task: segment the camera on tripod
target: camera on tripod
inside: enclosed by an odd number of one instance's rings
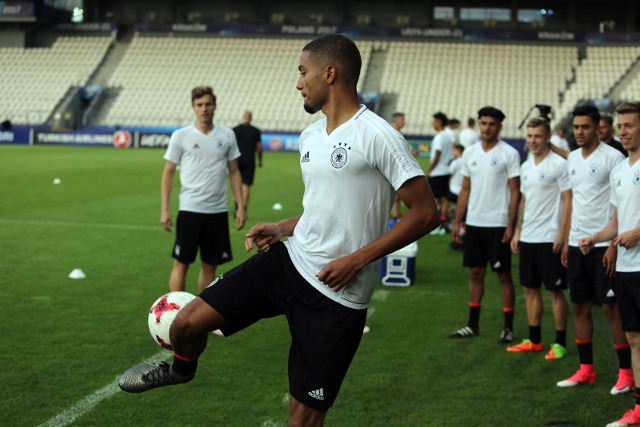
[[[539,116],[545,119],[551,123],[553,116],[553,110],[551,106],[542,104],[536,104],[532,106],[518,127],[518,129],[521,129],[530,115],[534,108],[537,108],[539,112]]]

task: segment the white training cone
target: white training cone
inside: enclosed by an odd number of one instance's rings
[[[275,203],[272,208],[274,210],[282,210],[283,208],[282,204],[278,203]]]
[[[61,184],[61,180],[60,178],[56,178],[53,180],[53,184],[56,185],[57,185]]]
[[[68,277],[74,279],[82,279],[86,278],[86,276],[82,270],[78,268],[72,270]]]

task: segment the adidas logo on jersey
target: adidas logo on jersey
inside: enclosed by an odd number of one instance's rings
[[[323,388],[321,388],[319,389],[308,392],[308,395],[315,399],[324,401],[324,395]]]
[[[477,162],[475,161],[473,161],[471,165],[472,166],[477,166]]]
[[[613,290],[611,289],[610,288],[606,295],[606,297],[615,297],[615,294]]]
[[[227,259],[229,258],[229,254],[228,253],[223,251],[222,256],[223,259]]]
[[[571,172],[571,175],[574,176],[576,175],[576,172],[574,168]]]
[[[200,148],[198,144],[196,144],[198,143],[194,144],[193,148],[195,149],[199,149]]]
[[[302,157],[301,159],[301,163],[309,162],[310,161],[310,157],[309,152],[308,150]]]

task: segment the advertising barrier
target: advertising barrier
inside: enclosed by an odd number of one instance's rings
[[[114,133],[90,133],[78,131],[79,132],[51,132],[35,131],[33,139],[33,144],[54,145],[79,145],[102,146],[110,146],[114,145]]]
[[[140,129],[119,129],[112,127],[80,131],[58,132],[26,127],[8,130],[0,130],[0,144],[66,145],[85,146],[112,146],[120,149],[135,148],[160,148],[164,149],[168,146],[171,135],[175,129],[163,128],[153,128],[147,131]],[[277,152],[299,152],[299,133],[284,133],[265,131],[262,135],[262,146],[264,151]],[[431,137],[413,136],[407,134],[406,138],[410,151],[419,157],[429,157],[430,151]],[[524,139],[503,138],[504,140],[518,150],[522,157],[524,154]]]
[[[31,132],[32,132],[30,128],[21,128],[23,129],[0,130],[0,144],[29,144],[31,140]]]

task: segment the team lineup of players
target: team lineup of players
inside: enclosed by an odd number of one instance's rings
[[[622,103],[617,110],[619,137],[629,158],[599,139],[600,113],[594,106],[580,106],[573,111],[573,131],[579,148],[573,151],[550,144],[552,134],[547,119],[533,118],[527,125],[528,158],[522,165],[518,151],[499,138],[505,114],[491,105],[478,110],[479,134],[474,134],[472,119],[457,141],[445,114],[434,114],[435,135],[427,177],[407,147],[398,125],[391,126],[359,103],[356,88],[362,60],[354,43],[341,35],[325,35],[309,43],[301,50],[298,85],[307,113],[322,111],[326,118],[305,129],[300,138],[300,165],[305,186],[302,214],[276,223],[257,223],[246,235],[245,250],[256,248],[259,254],[212,281],[216,266],[231,259],[226,208],[226,169],[236,203],[235,222],[238,230],[245,225],[249,182],[237,166],[240,153],[232,130],[212,124],[217,101],[210,87],[195,88],[191,97],[196,123],[175,133],[166,154],[161,222],[167,231],[173,225],[168,209],[173,173],[180,162],[181,193],[170,289],[183,290],[186,271],[199,250],[203,267],[199,282],[201,294],[179,314],[170,331],[175,350],[173,363],[146,363],[132,367],[120,378],[119,387],[130,393],[192,381],[210,332],[216,330],[228,337],[262,318],[285,315],[292,335],[289,365],[290,393],[290,425],[322,425],[327,410],[331,407],[360,341],[373,288],[379,280],[377,260],[436,229],[439,219],[446,222],[449,202],[457,204],[451,230],[453,245],[463,250],[463,265],[470,270],[468,322],[448,336],[458,340],[480,335],[480,317],[487,263],[499,278],[505,322],[498,336],[498,344],[513,344],[515,292],[511,271],[511,252],[520,256],[520,283],[525,290],[529,337],[518,344],[506,346],[509,352],[542,352],[542,284],[550,292],[556,332],[545,358],[551,360],[567,357],[566,327],[569,309],[564,290],[570,290],[580,368],[575,374],[557,383],[558,388],[594,383],[592,303],[602,305],[610,327],[620,367],[611,395],[628,393],[640,380],[640,252],[637,245],[640,235],[640,163],[640,103]],[[410,208],[399,223],[387,231],[387,221],[396,198]],[[640,425],[640,395],[636,395],[636,407],[610,426]],[[249,146],[260,145],[255,132],[248,137]]]
[[[640,162],[640,102],[624,102],[616,109],[620,141],[613,137],[611,116],[601,115],[596,107],[589,105],[577,106],[573,112],[573,131],[578,148],[570,152],[567,144],[552,144],[552,132],[547,118],[535,117],[527,122],[526,139],[527,160],[522,164],[518,152],[498,137],[505,115],[498,108],[486,107],[478,111],[479,139],[465,148],[458,166],[450,168],[449,176],[451,184],[458,173],[462,178],[451,236],[463,249],[463,264],[470,272],[468,319],[466,325],[450,333],[449,338],[460,339],[476,337],[480,332],[480,312],[487,264],[498,276],[503,304],[504,324],[497,340],[498,344],[513,344],[514,287],[511,272],[511,252],[519,256],[519,281],[524,290],[529,334],[521,343],[507,346],[506,350],[513,353],[542,352],[542,285],[549,292],[555,328],[555,337],[544,356],[548,361],[567,357],[566,327],[569,308],[564,292],[568,288],[572,307],[579,368],[575,374],[557,383],[558,387],[566,388],[596,382],[593,358],[593,324],[591,310],[594,303],[601,306],[608,322],[619,364],[617,380],[609,392],[613,395],[625,394],[633,390],[640,380],[640,250],[637,245],[640,235]],[[434,116],[434,129],[438,132],[433,141],[431,155],[436,161],[453,158],[451,148],[462,144],[446,133],[447,117],[437,112]],[[640,394],[636,391],[636,406],[608,427],[640,425]],[[437,167],[430,167],[429,179],[436,198],[445,204],[446,188],[440,175],[432,174]],[[446,220],[445,211],[441,210],[441,219]],[[467,231],[461,240],[462,226]]]

